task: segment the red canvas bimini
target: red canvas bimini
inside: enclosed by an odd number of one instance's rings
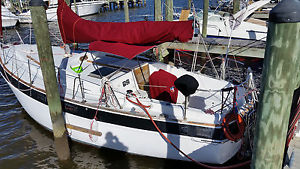
[[[143,21],[123,23],[113,22],[96,22],[82,19],[70,9],[70,8],[63,0],[59,0],[59,3],[57,13],[60,31],[64,43],[90,43],[90,50],[96,50],[115,54],[131,58],[140,53],[153,47],[153,45],[169,41],[173,41],[177,40],[182,42],[186,42],[191,39],[193,34],[192,21],[176,21],[172,22],[166,21]],[[131,53],[127,53],[130,49]]]

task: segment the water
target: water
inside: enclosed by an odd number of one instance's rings
[[[160,169],[200,168],[198,166],[188,162],[177,161],[138,156],[132,155],[127,153],[101,148],[96,148],[70,141],[71,147],[72,162],[66,164],[62,164],[58,161],[53,144],[53,138],[52,133],[43,128],[29,117],[16,98],[3,78],[0,75],[0,163],[0,169],[56,168],[85,168],[89,169],[93,168],[106,169]],[[154,10],[153,0],[147,0],[147,7],[137,8],[130,8],[129,12],[131,21],[144,20],[147,16],[149,20],[153,20]],[[84,18],[97,21],[124,21],[124,14],[123,10],[117,10],[86,17]],[[5,30],[4,32],[6,41],[15,41],[18,39],[15,30]],[[21,37],[25,37],[30,34],[30,25],[25,24],[17,27]],[[51,34],[56,34],[59,38],[58,28],[55,22],[51,22],[49,26]],[[174,7],[182,7],[187,6],[187,1],[179,0],[174,0]],[[196,1],[195,5],[200,8],[202,5],[202,1]],[[25,44],[30,42],[29,38],[24,38]],[[57,42],[57,38],[52,38],[53,43]]]

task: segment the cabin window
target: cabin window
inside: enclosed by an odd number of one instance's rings
[[[118,70],[117,68],[104,67],[100,67],[102,68],[99,68],[89,74],[89,76],[97,78],[101,78],[102,75],[104,77]]]

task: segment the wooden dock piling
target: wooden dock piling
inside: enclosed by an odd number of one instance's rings
[[[207,37],[207,30],[208,16],[209,0],[204,0],[203,5],[203,15],[202,30],[202,35],[203,37]]]
[[[173,0],[165,0],[165,5],[166,3],[165,10],[165,20],[168,21],[173,21]]]
[[[60,96],[58,88],[55,70],[51,45],[47,21],[45,9],[44,7],[45,3],[41,0],[31,0],[30,5],[31,16],[33,23],[34,32],[36,39],[37,46],[41,68],[43,76],[44,83],[46,91],[47,100],[49,108],[52,124],[54,139],[55,148],[58,156],[59,160],[64,161],[70,159],[70,152],[65,124],[64,118],[63,117]]]
[[[193,0],[188,0],[188,9],[191,9],[191,1]]]
[[[162,17],[161,6],[161,0],[155,0],[154,5],[155,10],[154,8],[155,21],[162,21]]]
[[[129,22],[129,13],[128,4],[128,0],[123,0],[124,4],[124,8],[125,18],[125,22]]]
[[[233,10],[232,12],[233,14],[237,13],[240,9],[240,0],[233,0]]]
[[[294,90],[300,85],[300,47],[300,1],[296,0],[286,0],[280,2],[270,13],[269,20],[267,42],[265,53],[264,65],[260,101],[258,106],[257,119],[257,123],[254,141],[254,149],[251,166],[252,169],[282,169],[284,150],[286,139],[289,118]]]
[[[79,15],[78,10],[78,9],[77,5],[76,0],[73,2],[74,4],[75,11],[74,12],[78,15]]]

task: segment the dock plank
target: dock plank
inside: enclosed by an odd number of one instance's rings
[[[231,55],[249,57],[260,58],[264,58],[265,46],[266,45],[265,41],[251,40],[232,39],[230,44],[229,53]],[[197,38],[192,38],[194,39],[186,43],[176,42],[167,42],[160,45],[161,48],[166,49],[172,49],[185,50],[192,51],[205,52],[205,48],[203,44],[202,40],[198,40]],[[211,53],[218,54],[226,54],[227,50],[228,42],[229,40],[226,38],[205,38],[204,41],[206,45],[207,50]]]
[[[263,26],[267,26],[267,25],[266,21],[265,21],[258,19],[250,18],[246,21],[248,22]]]

